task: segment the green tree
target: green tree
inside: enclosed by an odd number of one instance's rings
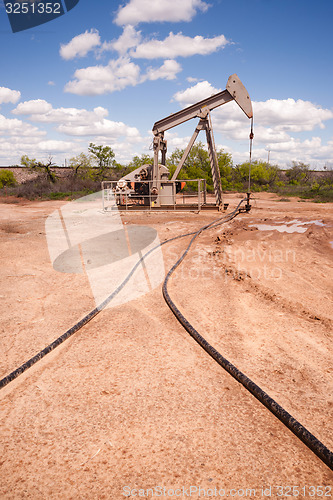
[[[49,159],[47,162],[37,161],[36,159],[32,158],[32,159],[27,156],[28,155],[23,155],[21,158],[21,165],[22,165],[33,171],[33,170],[42,172],[46,173],[47,178],[50,182],[55,183],[57,179],[57,177],[53,171],[51,170],[54,165],[55,167],[55,165],[52,160],[52,157],[49,157]]]
[[[153,157],[147,154],[142,154],[141,157],[136,155],[133,158],[129,163],[127,169],[128,167],[128,172],[130,172],[146,164],[153,164]]]
[[[311,179],[311,175],[310,166],[302,162],[297,162],[293,161],[292,164],[292,168],[288,169],[285,174],[288,179],[289,183],[294,185],[307,184]]]
[[[72,169],[73,167],[74,175],[75,176],[79,175],[82,177],[88,177],[90,171],[92,167],[93,160],[91,155],[89,156],[82,152],[78,155],[73,157],[69,160],[69,165]]]
[[[231,154],[227,153],[220,149],[217,153],[217,158],[220,172],[222,188],[223,190],[232,189],[233,173],[233,163]]]
[[[90,142],[88,150],[92,157],[93,164],[97,167],[91,172],[95,180],[104,180],[110,173],[110,169],[116,166],[115,158],[115,154],[110,146],[96,145]]]
[[[208,152],[205,148],[203,143],[199,140],[192,148],[179,174],[179,178],[187,180],[188,179],[205,179],[206,183],[207,191],[213,192],[214,188],[210,161]],[[217,159],[221,177],[222,189],[231,189],[233,164],[231,155],[221,149],[217,151]],[[176,168],[176,167],[181,159],[185,150],[177,148],[171,155],[167,162],[167,166],[168,166],[172,175]],[[194,187],[196,183],[192,185],[188,183],[189,187]]]
[[[201,178],[206,180],[207,190],[209,191],[213,191],[213,184],[210,163],[208,152],[205,150],[202,142],[199,142],[193,146],[178,176],[181,179],[197,179]],[[170,156],[167,162],[169,168],[172,175],[182,157],[185,150],[177,148]],[[188,183],[187,186],[194,188],[197,183]]]
[[[333,171],[332,167],[330,168],[324,167],[324,171],[319,173],[319,171],[312,181],[311,184],[311,191],[316,192],[318,193],[319,191],[328,190],[332,190],[333,188]]]
[[[267,190],[274,187],[275,183],[279,180],[279,175],[280,171],[278,166],[274,165],[271,165],[264,161],[256,160],[251,163],[251,187],[255,190]],[[243,189],[247,189],[249,176],[250,162],[244,162],[243,164],[237,165],[234,170],[234,178],[235,188],[242,184]]]
[[[2,170],[1,168],[0,175],[0,189],[1,189],[5,186],[15,186],[17,183],[14,175],[13,172],[7,169]]]

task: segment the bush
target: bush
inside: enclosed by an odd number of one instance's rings
[[[285,183],[282,181],[276,181],[275,185],[279,188],[281,188],[285,187]]]
[[[14,174],[9,170],[5,169],[0,171],[0,189],[1,189],[5,186],[15,186],[17,183]]]
[[[43,174],[35,179],[29,180],[19,185],[10,187],[7,190],[7,194],[30,199],[42,198],[43,199],[60,199],[68,197],[75,198],[101,190],[101,183],[93,181],[90,179],[84,179],[71,177],[62,179],[58,179],[55,183],[50,182]]]

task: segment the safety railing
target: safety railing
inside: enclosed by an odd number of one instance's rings
[[[120,208],[125,210],[142,209],[152,210],[157,209],[172,209],[176,210],[182,208],[186,209],[194,207],[200,211],[201,207],[207,203],[206,179],[178,180],[159,180],[156,185],[156,190],[153,190],[153,181],[149,180],[129,181],[124,180],[118,181],[102,181],[102,191],[103,211],[114,210]]]

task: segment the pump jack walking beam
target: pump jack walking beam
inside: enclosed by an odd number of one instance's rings
[[[201,101],[169,116],[155,123],[153,127],[154,139],[153,145],[154,149],[154,162],[153,173],[152,194],[158,193],[160,179],[158,166],[159,160],[159,154],[160,150],[162,154],[161,164],[165,165],[167,142],[164,138],[164,132],[193,118],[199,118],[200,120],[177,168],[171,180],[176,179],[200,131],[205,129],[207,140],[216,200],[218,206],[222,206],[222,191],[220,175],[216,153],[210,113],[215,108],[233,100],[235,100],[248,118],[252,118],[253,114],[251,100],[244,86],[236,74],[234,74],[229,77],[225,90]]]

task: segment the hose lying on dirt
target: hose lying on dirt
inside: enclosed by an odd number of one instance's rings
[[[207,353],[221,366],[250,392],[283,423],[310,449],[333,471],[333,453],[285,410],[258,386],[224,357],[199,334],[178,309],[170,297],[167,287],[169,279],[173,273],[185,258],[196,238],[204,231],[208,229],[217,227],[235,218],[240,212],[240,205],[249,199],[242,199],[234,211],[204,226],[197,231],[181,235],[168,239],[150,250],[141,257],[121,284],[100,305],[95,308],[71,328],[42,350],[18,368],[0,380],[0,389],[4,387],[19,376],[79,330],[90,321],[111,302],[112,299],[123,289],[143,260],[156,249],[165,244],[178,239],[188,236],[193,236],[184,253],[168,272],[162,287],[164,297],[171,310],[182,325]]]
[[[168,283],[173,273],[186,257],[193,243],[202,231],[200,229],[192,238],[187,248],[179,259],[168,272],[162,287],[163,295],[167,304],[177,319],[186,330],[209,355],[252,394],[285,425],[333,471],[333,453],[301,424],[295,419],[282,407],[249,378],[225,358],[211,345],[198,332],[184,316],[171,299],[168,290]],[[209,227],[215,227],[223,222],[220,222]]]

